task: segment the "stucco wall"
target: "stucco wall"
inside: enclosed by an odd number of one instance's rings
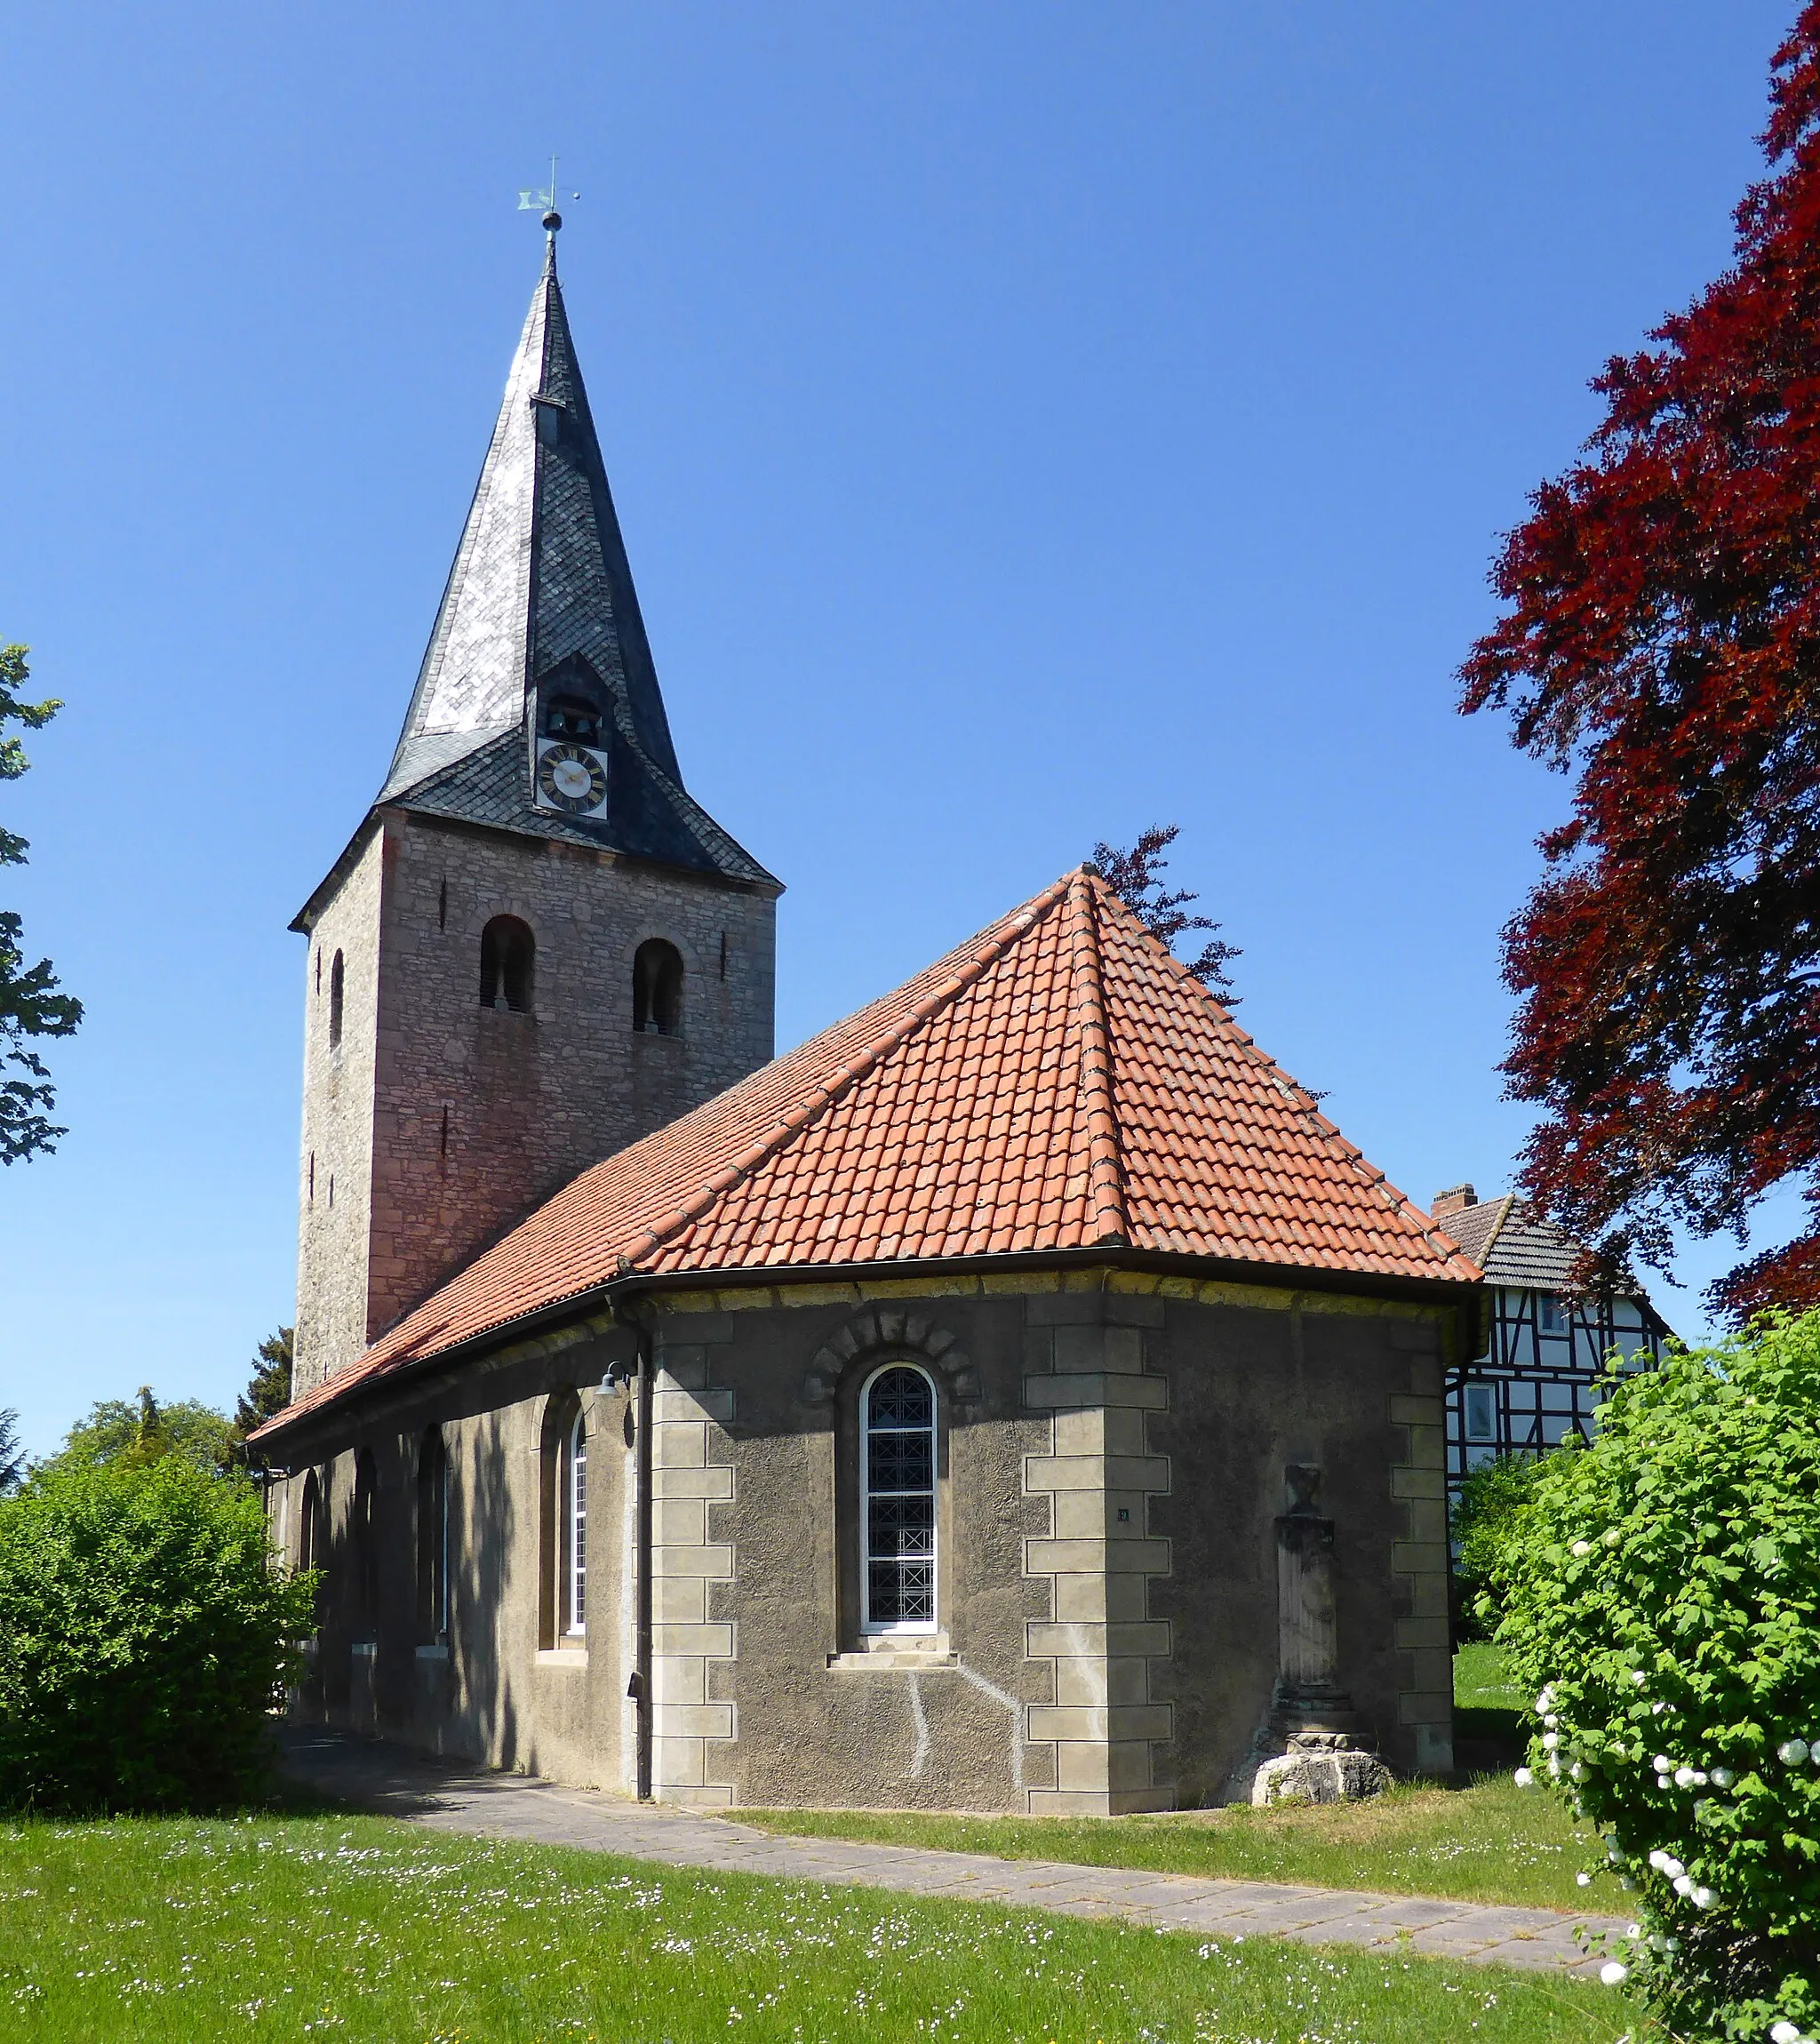
[[[682,1362],[667,1406],[670,1424],[699,1423],[705,1463],[729,1472],[703,1529],[714,1552],[703,1610],[721,1628],[705,1694],[731,1707],[728,1726],[668,1787],[685,1800],[1092,1811],[1217,1801],[1269,1710],[1277,1668],[1275,1535],[1289,1463],[1316,1463],[1328,1473],[1322,1508],[1336,1520],[1343,1680],[1385,1756],[1404,1773],[1451,1769],[1440,1487],[1441,1315],[1380,1302],[1263,1288],[1183,1286],[1180,1291],[952,1287],[930,1295],[906,1281],[831,1297],[725,1291],[711,1311],[664,1315],[664,1352]],[[856,1434],[847,1399],[871,1365],[894,1353],[923,1362],[944,1385],[941,1606],[947,1658],[864,1654],[841,1582],[857,1551]]]
[[[1277,1669],[1275,1532],[1289,1463],[1319,1465],[1336,1540],[1341,1678],[1388,1760],[1403,1773],[1450,1769],[1441,1416],[1443,1308],[1311,1292],[1090,1273],[728,1291],[643,1302],[656,1331],[651,1449],[652,1783],[660,1798],[697,1803],[1106,1811],[1217,1801],[1268,1712]],[[632,1351],[627,1329],[554,1338],[362,1409],[357,1429],[388,1474],[392,1601],[379,1625],[371,1706],[362,1705],[344,1545],[321,1639],[322,1699],[331,1714],[571,1781],[635,1785],[635,1465],[624,1394],[592,1393],[591,1542],[596,1561],[585,1662],[539,1650],[539,1441],[547,1400]],[[858,1629],[858,1391],[871,1368],[894,1357],[915,1361],[939,1388],[939,1634],[925,1641],[866,1641]],[[455,1459],[461,1547],[453,1641],[444,1673],[408,1650],[413,1444],[432,1418],[445,1425]],[[346,1423],[324,1417],[315,1453],[331,1447],[339,1525],[354,1485]]]
[[[1441,1507],[1408,1494],[1441,1482],[1440,1329],[1433,1319],[1342,1308],[1346,1302],[1289,1293],[1268,1307],[1170,1302],[1163,1325],[1148,1334],[1149,1361],[1169,1379],[1169,1406],[1148,1416],[1149,1445],[1170,1459],[1170,1492],[1149,1502],[1151,1527],[1170,1541],[1172,1569],[1151,1585],[1150,1613],[1172,1629],[1168,1660],[1152,1664],[1158,1694],[1174,1712],[1173,1745],[1167,1758],[1180,1803],[1216,1800],[1268,1711],[1277,1669],[1275,1517],[1288,1507],[1283,1471],[1292,1462],[1321,1467],[1321,1512],[1333,1520],[1341,1679],[1391,1764],[1401,1772],[1450,1772],[1450,1666],[1445,1629],[1447,1563]]]
[[[548,1344],[494,1366],[401,1388],[369,1405],[356,1430],[339,1430],[301,1448],[295,1470],[273,1489],[271,1512],[293,1565],[301,1557],[303,1489],[311,1473],[328,1490],[328,1537],[313,1681],[297,1700],[299,1712],[419,1745],[571,1782],[630,1792],[636,1786],[632,1706],[626,1694],[634,1647],[629,1545],[633,1477],[627,1393],[597,1389],[610,1361],[631,1354],[624,1334]],[[552,1402],[578,1395],[588,1422],[588,1621],[585,1644],[547,1645],[547,1601],[554,1592],[541,1536],[553,1504],[545,1486],[545,1422]],[[417,1459],[426,1427],[440,1426],[450,1463],[450,1622],[446,1645],[426,1641],[418,1617]],[[363,1448],[375,1458],[374,1609],[361,1610],[351,1522],[357,1455]]]

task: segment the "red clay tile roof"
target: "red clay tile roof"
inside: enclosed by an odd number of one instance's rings
[[[1073,872],[907,983],[693,1112],[584,1173],[386,1334],[358,1361],[267,1423],[275,1430],[370,1380],[627,1274],[709,1273],[1121,1246],[1301,1270],[1473,1282],[1481,1275],[1455,1243],[1371,1167],[1095,874]]]

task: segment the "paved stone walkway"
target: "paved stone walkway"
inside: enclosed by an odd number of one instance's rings
[[[395,1745],[314,1728],[287,1728],[282,1735],[285,1770],[307,1785],[352,1804],[447,1831],[597,1850],[672,1865],[857,1886],[1043,1910],[1217,1936],[1281,1935],[1308,1943],[1385,1946],[1417,1955],[1542,1969],[1597,1971],[1571,1936],[1576,1920],[1592,1929],[1620,1928],[1616,1919],[1569,1917],[1537,1909],[1027,1861],[905,1847],[777,1835],[722,1818],[421,1756]]]

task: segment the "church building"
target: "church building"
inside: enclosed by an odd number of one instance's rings
[[[368,814],[293,925],[307,940],[295,1401],[258,1433],[281,1551],[324,1577],[299,1714],[563,1780],[706,1806],[836,1805],[1091,1814],[1192,1807],[1244,1793],[1269,1756],[1321,1745],[1371,1749],[1405,1775],[1452,1769],[1444,1386],[1482,1347],[1479,1268],[1384,1178],[1090,870],[1066,872],[893,993],[774,1059],[774,880],[685,790],[556,278],[554,215],[546,259],[393,763]]]

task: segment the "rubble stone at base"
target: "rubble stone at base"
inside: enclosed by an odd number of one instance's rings
[[[1323,1804],[1369,1798],[1383,1792],[1393,1782],[1391,1771],[1375,1753],[1360,1749],[1345,1735],[1301,1734],[1290,1736],[1289,1751],[1260,1764],[1251,1783],[1251,1805],[1261,1808],[1289,1801]]]

